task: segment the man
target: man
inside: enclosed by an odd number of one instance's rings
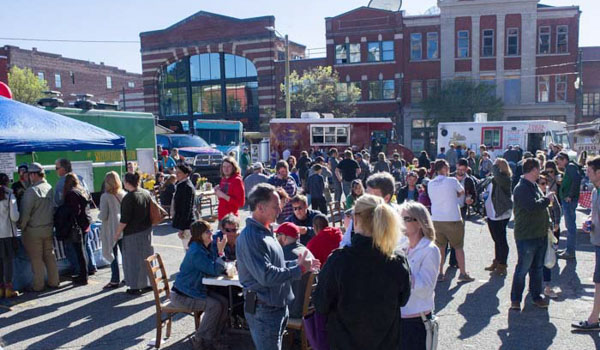
[[[400,154],[398,153],[394,153],[393,155],[393,159],[391,162],[391,171],[392,173],[396,171],[396,170],[400,171],[401,170],[403,165],[401,160],[400,158]]]
[[[445,159],[446,157],[445,147],[441,147],[440,149],[440,153],[436,156],[436,159]]]
[[[297,167],[299,172],[299,176],[301,181],[303,187],[306,183],[308,172],[312,162],[312,159],[309,157],[308,152],[302,150],[300,158],[298,160]]]
[[[319,261],[307,259],[308,252],[300,255],[296,261],[285,261],[283,250],[270,230],[270,225],[275,222],[280,212],[279,197],[274,186],[267,184],[258,184],[249,195],[249,205],[253,215],[247,219],[246,226],[237,240],[236,249],[239,276],[245,298],[245,316],[248,323],[253,341],[257,349],[276,349],[281,350],[282,336],[287,324],[288,314],[287,305],[294,299],[290,282],[300,279],[304,272],[314,271],[320,267]]]
[[[465,193],[458,198],[461,216],[463,223],[463,227],[465,226],[465,222],[469,206],[473,204],[477,196],[476,189],[476,184],[472,177],[468,175],[468,170],[469,168],[467,159],[462,158],[458,160],[456,171],[449,176],[451,176],[456,178],[464,189]],[[458,266],[456,258],[456,254],[454,249],[450,249],[450,256],[449,263],[453,268]]]
[[[293,223],[285,222],[278,227],[275,231],[276,237],[282,247],[285,261],[295,261],[305,253],[307,259],[314,259],[313,254],[303,245],[298,240],[300,233],[299,228],[295,225]],[[304,274],[302,279],[292,281],[291,284],[294,297],[293,301],[289,305],[289,318],[302,318],[302,312],[304,301],[306,285],[309,274]]]
[[[315,257],[317,259],[324,265],[332,251],[338,248],[343,236],[339,228],[329,226],[329,222],[326,215],[318,214],[313,218],[313,229],[316,234],[314,238],[308,243],[307,247]]]
[[[289,175],[289,168],[288,164],[285,160],[281,160],[277,162],[275,168],[277,173],[269,178],[268,183],[276,187],[280,187],[284,189],[287,194],[290,198],[296,195],[297,191],[296,181]],[[285,218],[292,214],[293,212],[291,203],[288,202],[283,208],[277,220],[278,223],[284,222]]]
[[[249,150],[247,146],[244,146],[243,151],[243,152],[240,157],[240,164],[239,164],[242,171],[242,177],[244,178],[248,172],[250,168],[251,156],[250,158]]]
[[[308,209],[308,205],[307,198],[303,195],[297,195],[291,198],[290,203],[293,209],[293,213],[285,219],[285,222],[291,222],[298,226],[300,230],[300,241],[303,245],[307,245],[310,240],[314,237],[315,233],[313,227],[313,218],[320,212]]]
[[[594,186],[592,194],[592,212],[589,219],[592,223],[590,230],[590,242],[594,247],[596,259],[595,262],[595,268],[593,276],[593,281],[595,285],[595,289],[593,307],[588,319],[577,323],[573,323],[572,327],[581,330],[592,330],[596,331],[600,330],[599,320],[600,314],[600,196],[597,189],[600,188],[600,156],[587,160],[587,175],[590,181]]]
[[[329,154],[329,159],[330,171],[333,172],[334,176],[332,176],[332,182],[334,193],[334,200],[339,203],[341,200],[342,190],[342,186],[341,182],[338,177],[336,169],[339,164],[338,157],[338,152],[336,148],[331,148]]]
[[[263,173],[264,170],[262,162],[255,162],[252,167],[253,173],[247,176],[244,180],[244,186],[247,197],[253,188],[260,183],[265,183],[269,181],[269,177]]]
[[[349,150],[344,151],[344,159],[337,166],[335,170],[336,177],[342,185],[342,188],[345,196],[349,195],[351,191],[351,185],[352,181],[360,176],[361,170],[359,165],[353,158],[353,153]]]
[[[558,168],[564,171],[564,176],[559,191],[559,197],[562,200],[561,205],[564,213],[565,225],[567,229],[567,244],[566,249],[558,253],[558,257],[562,259],[570,259],[572,260],[576,258],[576,243],[577,237],[576,214],[576,210],[578,203],[581,182],[582,178],[580,169],[578,165],[572,161],[570,161],[567,153],[561,150],[555,158]]]
[[[178,230],[178,237],[181,239],[184,250],[188,251],[189,242],[191,237],[190,226],[195,220],[195,189],[189,177],[193,170],[187,164],[180,164],[175,167],[176,171],[175,175],[177,180],[175,193],[173,199],[171,210],[173,214],[172,221],[172,227]]]
[[[514,190],[514,234],[517,248],[518,260],[514,273],[511,291],[511,310],[521,311],[520,305],[525,284],[525,279],[528,272],[530,284],[529,289],[534,304],[541,308],[548,308],[548,301],[542,298],[542,280],[544,260],[547,247],[547,241],[550,224],[548,205],[555,194],[550,191],[544,196],[536,183],[540,174],[540,162],[535,158],[527,158],[523,163],[523,176]]]
[[[282,155],[282,159],[287,161],[291,155],[291,152],[289,148],[287,148],[283,151]]]
[[[457,152],[454,144],[450,144],[450,149],[446,152],[446,156],[445,158],[449,165],[451,173],[455,171],[456,165],[458,158]]]
[[[464,189],[456,178],[448,176],[449,170],[449,166],[446,160],[436,160],[434,167],[437,176],[428,183],[427,191],[431,201],[431,206],[432,218],[436,234],[436,243],[441,253],[441,260],[440,273],[438,277],[438,281],[445,280],[443,267],[445,258],[445,250],[448,243],[455,249],[457,261],[460,272],[457,282],[470,282],[474,280],[466,271],[465,254],[463,249],[464,243],[464,224],[462,219],[458,200],[464,193]]]
[[[412,171],[407,174],[406,181],[407,185],[401,188],[398,193],[397,198],[397,203],[400,204],[404,203],[404,201],[418,201],[418,197],[419,195],[417,187],[416,189],[416,185],[418,178],[417,172]]]
[[[307,192],[310,196],[311,200],[311,206],[313,210],[317,210],[322,213],[327,214],[327,204],[325,196],[325,180],[322,174],[322,168],[320,164],[315,164],[312,168],[314,173],[310,175],[307,181]]]
[[[213,241],[212,248],[214,253],[217,254],[217,247],[216,243],[220,240],[222,240],[225,235],[227,239],[227,243],[224,249],[225,259],[227,261],[236,261],[236,252],[235,250],[237,238],[239,237],[239,232],[240,220],[237,216],[231,213],[222,218],[219,224],[220,230],[216,232],[213,236]]]
[[[28,171],[27,164],[23,164],[18,167],[19,180],[13,183],[11,187],[17,201],[17,205],[20,210],[21,207],[21,200],[26,190],[30,186],[28,175]]]
[[[513,172],[512,180],[512,184],[513,192],[520,179],[523,173],[523,163],[526,159],[534,157],[532,153],[527,151],[523,155],[522,159],[516,164],[514,174]]]
[[[59,285],[59,281],[58,270],[53,248],[53,227],[54,201],[52,188],[45,179],[45,173],[41,164],[37,163],[31,163],[28,167],[28,172],[31,185],[25,192],[22,199],[22,206],[20,214],[20,225],[22,229],[22,237],[23,243],[31,261],[33,273],[33,284],[32,289],[37,292],[44,290],[44,278],[47,273],[48,286],[56,289]]]
[[[355,159],[358,163],[360,167],[361,170],[359,178],[363,182],[363,186],[365,184],[366,180],[370,175],[371,173],[371,169],[370,165],[363,157],[362,153],[359,152],[355,154]]]

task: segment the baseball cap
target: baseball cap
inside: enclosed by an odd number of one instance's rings
[[[253,170],[258,170],[263,169],[263,164],[260,162],[255,162],[253,165]]]
[[[34,162],[30,164],[29,165],[27,169],[28,169],[28,173],[43,173],[45,172],[42,165],[41,164],[37,162]]]
[[[296,239],[298,239],[300,234],[300,231],[298,226],[293,223],[289,222],[285,222],[280,225],[275,231],[276,234],[282,234],[289,237]]]
[[[28,166],[25,162],[24,164],[19,165],[18,170],[18,172],[22,172],[20,171],[23,170],[26,172],[28,171]]]

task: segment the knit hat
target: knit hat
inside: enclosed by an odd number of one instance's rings
[[[289,237],[296,239],[298,239],[300,234],[300,231],[298,226],[293,223],[289,222],[285,222],[280,225],[275,231],[276,234],[282,234]]]

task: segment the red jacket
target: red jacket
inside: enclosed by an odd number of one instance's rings
[[[332,251],[338,248],[342,239],[343,235],[339,228],[331,227],[327,227],[322,230],[314,237],[308,242],[307,247],[314,256],[320,261],[322,266],[324,265]]]
[[[229,201],[219,197],[218,212],[218,220],[220,220],[229,213],[232,213],[237,216],[239,208],[244,207],[245,195],[243,180],[240,174],[236,174],[228,178],[222,178],[219,186],[221,190],[230,197]]]

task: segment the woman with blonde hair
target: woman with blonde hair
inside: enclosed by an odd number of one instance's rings
[[[435,243],[435,230],[428,209],[420,203],[413,201],[406,201],[399,207],[405,227],[405,233],[406,238],[402,243],[402,249],[406,255],[410,264],[412,281],[409,301],[401,310],[401,349],[422,350],[426,349],[426,339],[427,335],[422,316],[431,319],[434,307],[434,296],[441,259],[440,252]]]
[[[391,173],[390,164],[386,158],[385,154],[381,151],[378,155],[378,159],[375,165],[374,166],[374,172],[386,172]]]
[[[121,214],[121,202],[125,194],[119,175],[115,171],[111,171],[106,174],[104,182],[105,192],[101,195],[99,208],[100,210],[98,218],[102,221],[101,232],[102,250],[103,256],[107,261],[111,262],[111,281],[103,288],[116,288],[120,285],[120,281],[118,257],[118,251],[120,250],[122,256],[122,236],[115,242],[114,235],[119,225]]]
[[[400,337],[401,317],[400,308],[407,303],[410,293],[410,275],[407,260],[404,256],[395,253],[399,235],[404,228],[395,209],[379,197],[365,194],[356,201],[354,209],[354,232],[351,245],[333,251],[319,276],[319,281],[314,296],[315,309],[328,317],[328,337],[332,349],[396,349],[401,341]]]
[[[243,180],[241,176],[241,170],[237,162],[233,157],[228,156],[223,159],[221,167],[221,180],[219,185],[215,187],[215,193],[218,199],[218,220],[220,220],[229,213],[232,213],[238,217],[239,208],[244,207],[245,196],[245,192]]]

